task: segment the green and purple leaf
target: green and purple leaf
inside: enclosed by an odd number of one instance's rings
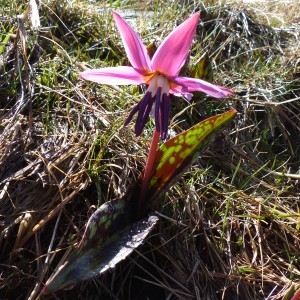
[[[213,71],[211,61],[206,51],[190,69],[190,77],[201,79],[212,83],[213,81]]]
[[[81,281],[90,279],[105,272],[109,269],[114,268],[116,264],[127,257],[136,248],[143,243],[145,239],[158,221],[158,217],[153,215],[148,218],[135,222],[136,212],[134,211],[135,205],[122,199],[109,201],[100,206],[89,219],[85,232],[80,243],[68,260],[62,265],[58,269],[50,279],[46,283],[41,294],[49,294],[61,289],[71,286]]]
[[[199,157],[200,153],[207,144],[216,137],[225,126],[233,119],[237,112],[234,109],[222,114],[211,117],[197,124],[186,131],[174,137],[161,145],[157,152],[156,162],[155,162],[149,186],[150,204],[154,201],[173,184],[175,183],[177,178]]]

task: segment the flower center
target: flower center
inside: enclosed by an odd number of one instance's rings
[[[169,93],[170,89],[170,83],[168,79],[163,75],[159,73],[155,73],[151,80],[147,89],[146,94],[144,98],[150,97],[147,103],[151,103],[151,107],[154,103],[154,116],[155,120],[156,130],[160,132],[161,137],[163,140],[167,138],[168,126],[169,119],[170,103],[170,97]]]
[[[158,73],[154,75],[147,89],[148,92],[151,92],[151,96],[154,97],[157,93],[159,89],[162,96],[164,94],[169,95],[170,86],[169,81],[164,75]]]

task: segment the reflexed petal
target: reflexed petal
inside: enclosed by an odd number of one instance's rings
[[[190,101],[192,99],[193,95],[192,93],[180,91],[180,88],[179,90],[175,89],[170,89],[170,92],[168,93],[172,94],[177,97],[183,97],[188,101]]]
[[[117,67],[111,67],[96,69],[87,70],[83,72],[79,73],[79,76],[84,79],[92,81],[103,84],[114,85],[140,84],[144,83],[145,80],[143,76],[143,73],[131,67],[127,66],[121,66]]]
[[[193,96],[193,94],[189,92],[188,93],[188,89],[178,85],[173,82],[170,82],[170,88],[169,93],[174,95],[178,97],[182,96],[186,98],[187,100],[191,100]]]
[[[158,71],[169,76],[177,76],[185,61],[187,57],[195,32],[199,19],[199,13],[196,13],[180,25],[174,30],[168,36],[159,47],[155,53],[152,62],[152,69]]]
[[[121,36],[124,46],[126,52],[129,60],[131,64],[134,68],[146,70],[151,70],[151,65],[149,56],[147,50],[138,34],[132,29],[129,25],[117,12],[113,11],[113,15]]]
[[[168,78],[174,83],[178,85],[174,87],[175,92],[177,93],[181,90],[183,94],[190,92],[196,91],[200,91],[205,93],[213,97],[218,98],[223,98],[233,93],[234,92],[226,88],[216,85],[210,83],[200,79],[184,77],[176,77],[174,78]],[[170,92],[173,92],[172,88]]]

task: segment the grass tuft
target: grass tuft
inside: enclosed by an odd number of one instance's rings
[[[110,272],[87,282],[79,283],[74,289],[61,291],[47,299],[279,299],[300,288],[300,212],[299,208],[300,150],[300,69],[298,1],[265,1],[258,6],[255,2],[227,1],[187,1],[157,2],[114,1],[106,2],[51,0],[41,2],[39,6],[41,27],[38,31],[31,28],[29,3],[4,0],[0,9],[0,208],[0,299],[38,299],[44,283],[81,238],[88,219],[98,206],[111,199],[122,197],[138,178],[145,163],[153,124],[149,123],[143,135],[137,139],[133,134],[133,123],[124,129],[123,124],[131,108],[141,97],[141,91],[135,87],[112,87],[96,85],[79,79],[78,73],[87,68],[128,64],[127,59],[110,12],[113,8],[121,12],[141,35],[147,45],[155,40],[159,44],[168,33],[194,11],[201,10],[201,20],[191,52],[190,65],[195,64],[204,53],[209,57],[215,83],[234,89],[235,95],[223,101],[213,99],[204,95],[196,95],[190,106],[182,100],[173,101],[171,128],[177,133],[205,118],[233,107],[239,112],[231,127],[224,131],[175,186],[163,197],[158,208],[161,221],[151,237],[127,259]]]

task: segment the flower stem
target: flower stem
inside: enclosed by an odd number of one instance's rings
[[[151,175],[155,161],[156,157],[156,153],[158,148],[158,145],[160,134],[155,127],[153,134],[149,152],[148,157],[144,171],[144,174],[141,189],[139,201],[138,213],[142,213],[143,208],[145,200],[147,199],[147,191],[151,177]]]

